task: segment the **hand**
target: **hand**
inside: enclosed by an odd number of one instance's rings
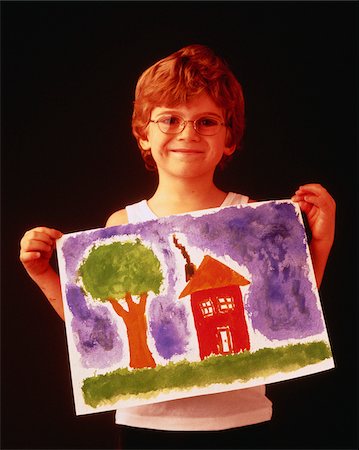
[[[50,267],[49,262],[54,250],[56,240],[62,236],[61,232],[57,230],[45,227],[37,227],[26,232],[20,242],[20,260],[31,277],[34,278],[44,274]]]
[[[334,241],[335,223],[335,217],[336,205],[334,200],[324,187],[319,184],[307,184],[300,187],[292,198],[292,201],[298,202],[301,209],[307,216],[308,222],[312,235],[312,240],[326,242],[330,247]]]

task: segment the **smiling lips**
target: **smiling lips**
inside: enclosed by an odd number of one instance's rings
[[[200,150],[192,149],[181,148],[179,149],[174,149],[168,150],[171,152],[181,154],[200,154],[204,152]]]

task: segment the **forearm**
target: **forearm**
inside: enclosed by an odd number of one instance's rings
[[[319,289],[323,278],[326,265],[330,251],[334,241],[335,229],[335,224],[336,204],[334,200],[325,188],[319,184],[311,183],[299,187],[292,199],[293,201],[298,202],[302,212],[306,215],[312,236],[310,244],[310,249],[317,285]]]
[[[330,252],[332,245],[332,241],[320,241],[313,239],[310,244],[310,250],[317,286],[319,288],[322,282],[327,262]]]
[[[50,267],[47,271],[40,275],[34,276],[30,276],[39,287],[46,297],[51,305],[60,317],[64,320],[64,312],[62,296],[60,281],[58,274]]]
[[[36,227],[26,232],[20,242],[20,260],[28,274],[39,287],[45,295],[52,306],[60,317],[64,320],[64,314],[60,280],[58,275],[50,265],[50,260],[55,248],[56,242],[62,235],[61,231],[46,227]]]

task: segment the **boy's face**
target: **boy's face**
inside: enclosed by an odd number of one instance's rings
[[[193,122],[187,123],[183,131],[177,134],[165,134],[159,128],[157,123],[150,122],[147,129],[147,138],[140,141],[143,149],[150,150],[155,161],[160,175],[165,173],[172,176],[189,178],[207,175],[212,177],[216,167],[222,158],[223,154],[229,155],[234,152],[236,146],[226,147],[225,143],[227,130],[225,126],[220,126],[217,134],[209,136],[200,134],[194,129]],[[165,107],[156,107],[152,110],[151,119],[153,121],[170,116],[176,116],[186,120],[193,121],[203,117],[216,119],[224,123],[224,113],[207,94],[203,93],[195,97],[188,103],[171,108]]]

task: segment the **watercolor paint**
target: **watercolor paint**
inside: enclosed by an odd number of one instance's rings
[[[60,276],[64,300],[67,337],[76,410],[77,415],[116,409],[119,405],[129,406],[237,389],[294,378],[334,368],[334,364],[314,274],[305,230],[298,205],[288,200],[281,200],[240,205],[166,217],[141,223],[89,230],[64,235],[57,243]]]

